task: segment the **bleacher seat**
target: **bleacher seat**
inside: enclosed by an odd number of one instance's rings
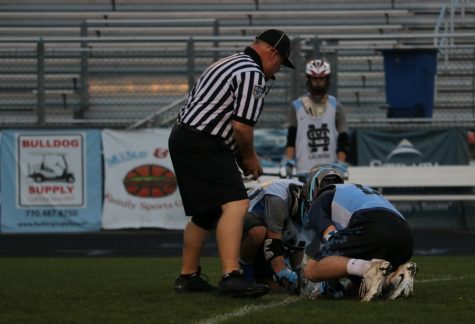
[[[401,44],[432,46],[434,29],[441,5],[441,1],[375,0],[336,0],[324,2],[309,0],[210,0],[206,1],[186,0],[165,1],[151,0],[29,0],[21,1],[3,0],[0,4],[0,38],[10,38],[12,42],[0,41],[0,62],[7,67],[0,72],[0,81],[7,85],[0,86],[0,94],[4,100],[0,106],[3,115],[11,106],[28,110],[35,109],[36,85],[35,79],[37,64],[35,57],[15,57],[15,53],[36,53],[36,43],[14,42],[17,37],[57,37],[72,38],[81,36],[81,26],[87,26],[87,36],[101,39],[112,37],[175,37],[220,35],[220,41],[196,43],[196,75],[215,59],[242,49],[250,40],[234,41],[232,38],[244,35],[253,36],[265,28],[276,27],[287,31],[290,36],[302,38],[302,49],[298,61],[301,67],[306,59],[315,55],[314,36],[318,35],[324,41],[318,49],[325,56],[331,56],[337,51],[335,81],[338,85],[337,97],[348,110],[351,119],[385,115],[384,71],[382,58],[377,49],[397,47]],[[46,62],[45,97],[48,111],[58,111],[51,114],[72,116],[81,104],[81,53],[91,52],[88,59],[91,109],[84,111],[84,119],[123,119],[128,121],[141,118],[188,92],[188,55],[186,42],[108,42],[91,42],[81,49],[81,43],[47,42],[48,53],[69,51],[73,57],[48,57]],[[470,107],[469,93],[473,93],[473,72],[470,76],[473,53],[451,53],[451,65],[447,68],[440,61],[437,88],[436,109],[441,112],[453,107]],[[285,110],[299,89],[289,91],[290,85],[300,84],[300,91],[304,90],[301,74],[292,74],[285,69],[272,92],[273,97],[266,101],[274,107],[272,116],[263,115],[261,126],[270,126],[285,122]],[[163,78],[176,77],[170,88],[180,91],[150,92],[151,87],[141,85],[139,79],[152,84],[147,77]],[[475,3],[469,2],[466,8],[464,21],[457,20],[456,25],[465,31],[475,31]],[[133,91],[115,94],[97,85],[108,80],[119,90],[128,77],[136,85]],[[423,38],[398,40],[386,38],[363,39],[364,35],[373,36],[405,34],[410,35],[415,33],[431,35]],[[151,51],[155,57],[151,57],[140,49]],[[13,53],[11,58],[1,52]],[[474,42],[468,37],[463,42]]]

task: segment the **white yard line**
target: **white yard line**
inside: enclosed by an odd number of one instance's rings
[[[227,313],[219,314],[210,318],[200,321],[199,324],[215,324],[223,322],[229,319],[246,315],[252,313],[262,311],[262,310],[272,308],[290,305],[302,299],[301,297],[293,296],[289,296],[284,299],[280,301],[276,301],[269,304],[246,305],[232,312]],[[415,283],[426,283],[444,281],[460,280],[469,279],[473,279],[475,276],[461,276],[459,277],[445,277],[428,279],[416,280]]]
[[[472,276],[463,276],[459,277],[447,277],[428,279],[416,280],[415,283],[427,283],[432,282],[447,281],[458,280],[471,279],[475,278]]]
[[[240,308],[235,311],[229,313],[219,314],[217,315],[199,322],[199,324],[214,324],[222,322],[235,317],[239,317],[266,309],[284,306],[294,303],[302,298],[295,296],[289,296],[285,298],[285,299],[268,304],[250,305],[246,305]]]

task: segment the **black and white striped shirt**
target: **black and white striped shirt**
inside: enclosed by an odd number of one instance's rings
[[[178,121],[205,133],[221,137],[232,151],[236,151],[237,147],[233,136],[232,121],[235,120],[254,127],[260,115],[264,103],[265,89],[265,80],[260,59],[256,52],[249,47],[243,52],[232,55],[217,62],[208,67],[200,77],[190,93],[186,103],[179,114]]]

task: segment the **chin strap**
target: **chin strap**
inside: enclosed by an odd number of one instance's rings
[[[318,102],[322,102],[322,101],[326,94],[326,89],[325,91],[324,89],[323,94],[319,95],[321,94],[316,94],[312,92],[311,93],[312,98],[316,101]]]

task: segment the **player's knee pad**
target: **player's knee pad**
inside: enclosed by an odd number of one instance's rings
[[[221,216],[222,212],[220,207],[215,207],[192,217],[191,220],[194,224],[201,228],[205,230],[210,231],[215,228],[218,221]]]

